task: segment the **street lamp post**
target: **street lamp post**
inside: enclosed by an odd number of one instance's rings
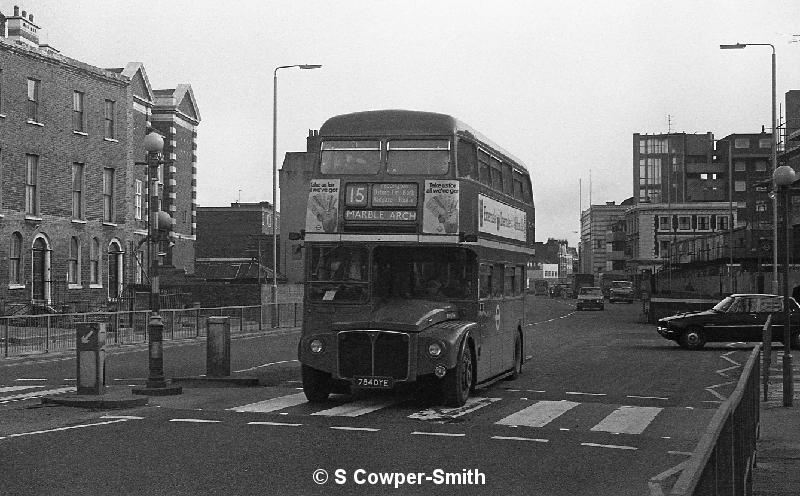
[[[784,165],[774,170],[773,179],[777,187],[783,192],[784,205],[785,242],[784,275],[783,294],[784,302],[783,342],[784,346],[783,365],[783,406],[792,406],[793,394],[793,385],[790,318],[791,312],[789,301],[790,294],[789,289],[789,262],[790,240],[790,216],[791,212],[790,197],[790,186],[797,178],[793,169],[789,166]]]
[[[776,54],[774,45],[766,43],[737,43],[735,44],[721,44],[719,49],[743,49],[748,46],[769,46],[772,50],[772,93],[771,97],[772,117],[772,142],[771,157],[773,173],[777,170],[777,131],[776,100]],[[778,271],[777,267],[778,263],[778,209],[777,200],[773,204],[773,271],[772,290],[776,295],[778,292]]]
[[[277,213],[277,104],[277,74],[279,69],[296,68],[306,70],[322,68],[320,64],[298,64],[292,65],[279,66],[274,69],[273,78],[273,139],[272,162],[272,206],[273,210],[272,229],[272,263],[273,276],[272,281],[272,294],[271,298],[272,306],[271,319],[273,328],[278,327],[277,276],[277,240],[276,235]]]
[[[147,177],[149,194],[148,209],[147,235],[150,288],[149,300],[150,312],[148,327],[148,356],[149,374],[145,387],[132,389],[134,394],[153,395],[169,395],[180,394],[183,389],[179,386],[168,385],[165,379],[163,363],[163,321],[159,314],[160,308],[159,261],[158,245],[159,231],[162,227],[166,227],[170,220],[169,215],[159,209],[158,176],[158,167],[162,162],[159,158],[164,146],[163,136],[155,132],[149,132],[144,139],[144,146],[147,153]]]

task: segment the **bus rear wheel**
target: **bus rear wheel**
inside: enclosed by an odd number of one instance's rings
[[[471,351],[469,345],[465,342],[461,350],[456,366],[447,372],[442,383],[443,394],[446,406],[458,407],[464,405],[474,385],[474,365]]]
[[[301,374],[304,393],[308,401],[314,403],[323,402],[327,400],[331,392],[332,387],[330,374],[318,370],[304,364],[301,366]]]

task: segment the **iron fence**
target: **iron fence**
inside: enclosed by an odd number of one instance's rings
[[[759,384],[760,370],[758,363],[762,345],[758,344],[752,352],[743,369],[742,374],[732,395],[720,405],[677,481],[668,494],[674,496],[703,495],[752,495],[753,468],[755,464],[756,448],[759,426]]]
[[[74,349],[78,323],[97,322],[106,323],[106,345],[111,346],[142,343],[147,342],[147,327],[150,315],[148,309],[127,311],[5,316],[0,318],[0,344],[4,357]],[[159,311],[164,326],[163,340],[175,340],[205,337],[207,332],[207,318],[214,316],[230,316],[231,333],[251,332],[270,328],[272,320],[273,305],[246,306],[176,309],[164,309]],[[301,303],[278,303],[276,327],[296,327],[300,325],[302,308]]]

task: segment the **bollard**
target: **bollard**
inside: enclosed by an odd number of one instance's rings
[[[207,377],[225,377],[230,376],[231,371],[230,360],[230,317],[209,317],[207,323]]]
[[[104,393],[105,385],[105,365],[106,323],[78,323],[76,336],[77,350],[77,395],[99,395]]]

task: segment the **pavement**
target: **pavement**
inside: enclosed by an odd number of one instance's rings
[[[767,401],[760,402],[760,435],[757,441],[757,455],[753,481],[753,496],[800,496],[800,374],[797,363],[800,358],[794,351],[794,393],[791,407],[783,407],[782,377],[781,362],[773,359],[767,391]]]

